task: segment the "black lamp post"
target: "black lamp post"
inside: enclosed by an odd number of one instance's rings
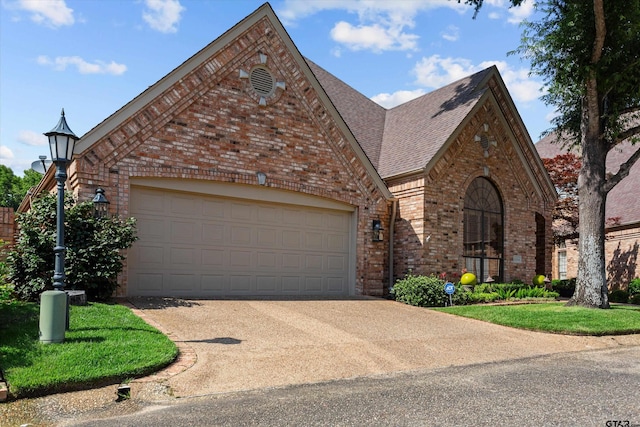
[[[72,160],[74,147],[76,142],[79,138],[71,130],[67,124],[63,108],[61,113],[61,117],[56,127],[49,132],[43,134],[48,137],[51,154],[51,159],[56,167],[56,171],[55,178],[57,182],[57,224],[56,245],[54,249],[55,257],[55,267],[53,279],[53,287],[57,290],[64,290],[64,281],[65,277],[64,268],[65,255],[64,236],[64,185],[67,178],[66,169],[66,164]]]
[[[72,160],[75,143],[79,138],[71,131],[66,122],[64,111],[62,110],[61,117],[56,127],[49,132],[45,133],[49,140],[52,161],[56,167],[55,178],[57,182],[57,224],[56,244],[54,248],[55,260],[55,266],[53,278],[54,291],[44,291],[41,296],[40,307],[40,342],[45,343],[60,343],[64,341],[65,331],[68,327],[69,316],[68,311],[68,298],[64,291],[65,281],[65,274],[64,270],[65,258],[64,233],[64,185],[67,177],[66,170],[67,163]]]

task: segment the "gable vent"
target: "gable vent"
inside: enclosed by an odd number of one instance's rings
[[[275,84],[274,79],[270,72],[266,68],[260,67],[256,67],[251,71],[250,78],[250,82],[253,89],[256,93],[262,96],[270,96],[274,92],[275,88]]]

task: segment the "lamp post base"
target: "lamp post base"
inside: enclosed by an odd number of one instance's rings
[[[40,308],[39,331],[40,342],[44,344],[53,343],[60,343],[64,342],[65,336],[67,313],[67,294],[63,291],[55,290],[45,291],[41,294]]]

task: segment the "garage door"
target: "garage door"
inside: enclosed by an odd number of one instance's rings
[[[129,253],[128,295],[167,296],[300,295],[346,295],[350,294],[351,224],[352,213],[339,210],[273,203],[141,187],[131,187],[131,213],[137,220],[139,239]]]

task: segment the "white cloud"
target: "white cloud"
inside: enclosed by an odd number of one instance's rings
[[[508,22],[514,24],[518,24],[529,17],[534,13],[534,2],[531,0],[525,0],[520,6],[516,7],[511,7],[508,11],[509,15]]]
[[[462,78],[491,66],[496,65],[512,97],[518,102],[527,103],[537,99],[545,92],[541,91],[543,87],[542,83],[530,77],[527,69],[515,69],[504,61],[484,61],[477,65],[465,58],[443,58],[438,55],[422,58],[416,65],[413,71],[416,76],[416,83],[422,86],[430,88],[439,88]]]
[[[16,6],[19,9],[27,11],[31,13],[31,18],[34,22],[54,28],[69,25],[73,25],[75,21],[73,14],[73,10],[66,5],[65,0],[19,0]]]
[[[416,50],[419,36],[406,30],[416,27],[414,19],[417,13],[427,10],[445,7],[464,12],[471,9],[467,6],[454,1],[444,0],[408,0],[396,2],[389,2],[365,0],[334,0],[312,1],[287,0],[277,14],[286,25],[294,25],[296,21],[308,16],[327,10],[344,10],[358,17],[353,22],[341,21],[334,24],[331,34],[333,40],[351,50],[363,50],[367,49],[377,52],[388,50]]]
[[[425,94],[425,91],[422,89],[415,89],[417,90],[409,91],[403,90],[395,92],[391,94],[387,93],[383,93],[373,96],[371,100],[386,108],[392,108],[396,106],[404,103],[414,99]]]
[[[8,147],[4,145],[0,145],[0,160],[3,161],[8,161],[13,159],[14,157],[12,150]]]
[[[145,22],[147,22],[152,29],[165,33],[173,33],[177,32],[177,25],[181,18],[181,13],[186,9],[180,4],[179,0],[145,0],[145,4],[148,9],[143,12],[143,18]]]
[[[23,144],[31,146],[45,146],[48,144],[46,136],[43,134],[28,130],[24,130],[19,132],[17,137],[17,141]]]
[[[378,24],[367,26],[362,26],[355,27],[346,22],[342,21],[337,23],[331,31],[331,36],[333,40],[344,45],[351,50],[371,50],[375,52],[379,52],[387,50],[415,50],[417,45],[418,35],[403,33],[401,27],[397,27],[393,28],[389,27],[385,28]]]
[[[88,62],[78,56],[58,57],[54,59],[49,58],[48,56],[42,55],[37,58],[37,63],[44,66],[49,66],[58,71],[64,71],[69,66],[75,66],[80,74],[102,74],[121,75],[126,72],[127,66],[123,64],[119,64],[113,61],[106,63],[107,62],[97,60],[93,63]]]
[[[449,25],[446,30],[446,31],[442,33],[442,37],[446,40],[451,41],[457,41],[459,38],[459,27],[458,27],[454,25]]]

